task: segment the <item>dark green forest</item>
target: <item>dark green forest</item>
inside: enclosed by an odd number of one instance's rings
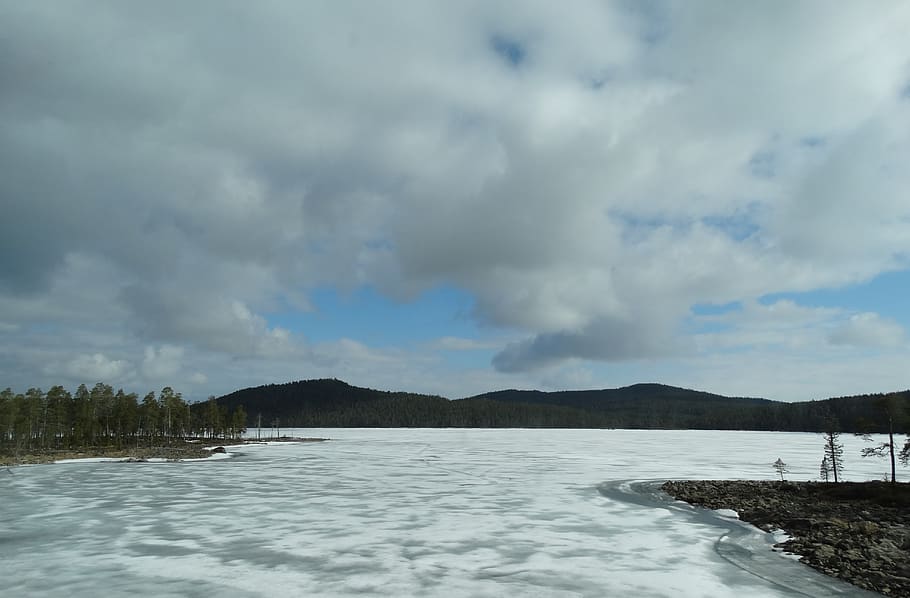
[[[18,394],[9,389],[0,392],[0,451],[55,450],[83,447],[153,447],[194,439],[235,438],[248,428],[329,427],[431,427],[695,429],[878,433],[887,433],[891,422],[894,433],[907,433],[910,391],[790,403],[754,398],[735,398],[657,384],[640,384],[617,389],[553,392],[505,390],[457,400],[411,393],[380,391],[352,386],[333,378],[247,388],[201,402],[189,403],[170,387],[143,397],[99,383],[90,389],[81,384],[73,393],[58,385],[45,392],[35,387]]]
[[[891,410],[896,433],[910,429],[900,414],[910,412],[910,390],[896,393],[835,398],[810,402],[787,403],[757,398],[737,398],[657,384],[640,384],[617,389],[551,392],[508,390],[493,392],[457,400],[411,393],[379,391],[351,386],[339,380],[323,379],[269,385],[239,390],[216,399],[218,404],[229,409],[244,405],[251,418],[248,423],[252,428],[259,417],[267,426],[277,421],[284,427],[513,427],[750,430],[819,432],[833,429],[844,432],[887,432],[889,417],[881,402],[887,395],[897,408]]]
[[[116,448],[161,446],[193,439],[234,438],[245,430],[247,416],[241,405],[229,409],[212,399],[201,403],[190,404],[171,388],[166,387],[157,394],[149,392],[141,399],[134,393],[125,393],[122,389],[115,391],[107,384],[99,383],[90,389],[81,384],[72,394],[60,385],[45,392],[34,387],[18,395],[8,388],[0,392],[0,452],[10,453],[41,450],[47,451],[91,447],[107,447]]]

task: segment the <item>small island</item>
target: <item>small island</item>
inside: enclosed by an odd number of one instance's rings
[[[841,579],[861,588],[894,596],[910,596],[910,484],[873,481],[853,483],[766,481],[668,481],[660,488],[676,499],[710,509],[732,509],[745,521],[765,531],[784,530],[791,538],[777,545],[780,549],[800,556],[802,562],[824,573]]]
[[[101,458],[130,463],[145,462],[152,460],[164,460],[172,462],[206,459],[214,454],[226,453],[225,444],[229,447],[277,442],[288,443],[323,442],[328,438],[280,436],[272,438],[254,439],[232,439],[226,443],[217,439],[198,440],[194,439],[177,439],[169,445],[120,448],[109,446],[91,446],[75,448],[53,449],[33,449],[21,454],[0,452],[0,467],[53,463],[58,461]]]
[[[8,388],[0,392],[0,467],[89,458],[103,458],[129,462],[144,462],[151,459],[173,461],[207,458],[226,445],[240,445],[264,441],[309,442],[325,440],[321,438],[301,438],[282,435],[276,419],[254,439],[246,438],[248,415],[241,404],[229,408],[217,404],[213,396],[207,402],[189,403],[170,387],[164,387],[159,393],[149,392],[140,400],[138,396],[100,382],[89,388],[83,384],[73,393],[58,385],[45,392],[33,387],[24,393],[15,393]]]

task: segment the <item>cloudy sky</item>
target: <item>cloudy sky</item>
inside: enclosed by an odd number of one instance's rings
[[[0,388],[105,382],[140,393],[169,384],[192,400],[256,384],[332,376],[359,385],[460,397],[501,388],[600,388],[654,381],[728,394],[799,400],[910,388],[910,4],[903,2],[722,2],[621,1],[525,2],[164,1],[0,2]]]

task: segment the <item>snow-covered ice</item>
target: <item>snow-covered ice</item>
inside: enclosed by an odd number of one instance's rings
[[[656,492],[656,479],[775,479],[772,463],[781,456],[795,481],[815,478],[822,455],[822,437],[816,434],[699,431],[330,429],[281,431],[292,435],[332,438],[325,443],[276,443],[229,447],[233,459],[160,465],[79,463],[18,468],[0,478],[0,577],[4,596],[212,596],[573,596],[699,597],[860,596],[867,594],[822,575],[770,549],[775,539],[732,517],[693,508]],[[881,479],[886,462],[860,458],[861,439],[844,437],[848,479]]]

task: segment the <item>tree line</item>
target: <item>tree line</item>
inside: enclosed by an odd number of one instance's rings
[[[619,389],[551,392],[505,390],[458,400],[435,396],[359,388],[334,379],[300,381],[245,389],[197,403],[188,403],[169,386],[141,397],[99,382],[92,389],[82,385],[73,393],[58,385],[45,392],[34,387],[19,395],[8,389],[0,392],[0,449],[61,449],[88,446],[155,446],[183,438],[220,438],[236,436],[251,425],[292,427],[489,427],[715,429],[825,432],[831,429],[842,432],[907,433],[910,429],[910,391],[880,395],[868,395],[789,404],[755,398],[734,398],[656,384],[641,384]]]
[[[878,426],[865,419],[864,431],[854,433],[858,436],[862,436],[864,440],[873,442],[873,446],[867,446],[861,450],[862,457],[871,457],[888,458],[890,466],[890,484],[896,484],[896,460],[907,466],[910,462],[910,432],[905,440],[903,447],[899,449],[895,439],[897,428],[906,429],[910,416],[907,392],[868,397],[876,415],[872,418],[878,422]],[[824,451],[819,470],[819,478],[825,482],[838,483],[842,477],[844,466],[844,448],[840,438],[842,426],[835,416],[829,414],[823,434],[824,438]],[[772,464],[783,482],[788,465],[779,458]],[[870,430],[874,428],[878,431],[884,426],[887,436],[887,441],[876,441]]]
[[[24,393],[14,393],[9,387],[0,392],[0,450],[7,453],[24,451],[76,449],[94,447],[160,446],[191,439],[235,438],[246,430],[246,413],[241,404],[231,408],[221,405],[212,396],[207,402],[190,404],[170,387],[163,388],[159,393],[149,392],[140,399],[137,394],[114,389],[109,385],[100,382],[90,389],[83,384],[72,393],[62,386],[54,386],[45,392],[38,388],[30,388]]]
[[[275,384],[238,390],[217,399],[218,403],[232,409],[241,404],[268,423],[278,418],[285,427],[515,427],[742,430],[823,432],[833,423],[838,431],[867,433],[910,433],[910,419],[897,414],[910,412],[910,392],[835,398],[825,400],[789,403],[753,398],[736,398],[656,384],[640,384],[619,389],[549,392],[504,390],[456,400],[435,396],[359,388],[334,379],[322,379]],[[895,405],[893,418],[880,406],[884,398]]]

